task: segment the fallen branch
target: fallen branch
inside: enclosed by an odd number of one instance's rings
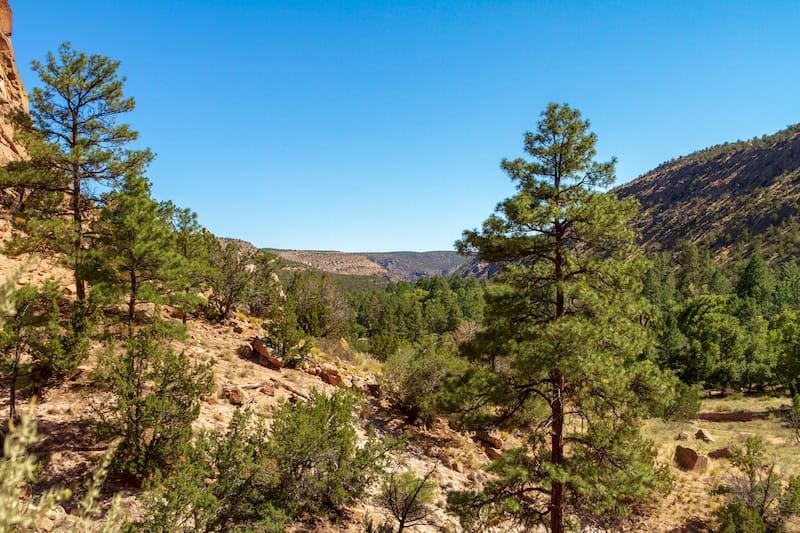
[[[285,384],[286,383],[281,383],[280,386],[281,386],[290,392],[306,400],[310,400],[310,397],[306,394],[297,390],[289,385]]]
[[[221,390],[224,393],[226,393],[233,389],[237,388],[246,389],[258,389],[262,387],[268,383],[264,381],[250,384],[223,386]]]

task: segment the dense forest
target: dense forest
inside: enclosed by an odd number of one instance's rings
[[[642,428],[646,421],[694,419],[704,398],[767,394],[786,398],[791,405],[781,420],[797,430],[800,410],[800,266],[790,253],[760,249],[765,240],[753,233],[722,261],[708,242],[677,239],[662,251],[643,247],[636,233],[639,202],[607,191],[615,179],[614,161],[598,162],[589,122],[568,105],[550,104],[525,139],[526,158],[502,161],[502,168],[517,188],[478,229],[467,230],[455,245],[460,253],[495,268],[489,280],[453,275],[398,282],[337,275],[287,265],[277,255],[210,234],[192,210],[153,198],[147,170],[154,154],[131,147],[137,133],[122,118],[135,107],[111,58],[83,53],[66,44],[34,67],[42,82],[32,93],[30,114],[14,116],[18,140],[28,156],[0,171],[4,208],[15,231],[2,250],[9,257],[48,257],[70,272],[71,283],[17,286],[11,278],[2,295],[2,369],[9,410],[4,432],[0,531],[29,530],[57,503],[72,498],[65,486],[24,494],[37,480],[36,458],[27,452],[37,442],[30,400],[86,372],[86,389],[106,399],[88,426],[106,455],[80,499],[71,504],[69,528],[138,531],[284,531],[296,524],[343,523],[348,505],[372,499],[385,514],[365,525],[368,531],[395,531],[432,524],[436,472],[392,467],[394,454],[411,444],[404,437],[383,439],[356,426],[353,414],[363,402],[361,392],[313,390],[297,401],[281,403],[268,421],[249,408],[237,409],[223,432],[193,429],[202,400],[218,387],[211,367],[174,348],[174,342],[190,335],[192,324],[247,321],[262,329],[252,345],[263,347],[275,368],[304,368],[317,351],[374,360],[381,399],[415,425],[431,427],[443,419],[453,430],[487,439],[499,433],[510,444],[485,465],[486,479],[465,489],[446,490],[441,506],[467,531],[622,530],[672,489],[673,477]],[[764,440],[755,435],[730,453],[735,480],[717,488],[724,497],[712,524],[717,531],[780,531],[800,509],[800,477],[770,468]],[[126,516],[102,486],[110,474],[119,490],[135,490],[140,512]],[[789,212],[777,227],[794,228]]]

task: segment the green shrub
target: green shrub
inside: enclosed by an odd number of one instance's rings
[[[99,409],[100,429],[110,434],[123,436],[123,442],[112,466],[115,471],[131,475],[140,480],[167,466],[175,463],[192,436],[192,423],[199,414],[199,397],[212,391],[213,376],[209,366],[191,363],[183,353],[176,353],[168,346],[166,334],[159,323],[128,339],[124,353],[108,353],[95,373],[98,384],[112,394],[113,399]]]
[[[382,479],[381,490],[378,501],[381,506],[388,510],[398,523],[397,533],[401,533],[405,528],[429,524],[428,520],[433,511],[431,504],[434,498],[436,485],[432,477],[434,470],[428,471],[425,476],[420,478],[412,470],[407,470],[400,473],[389,473]]]
[[[428,339],[416,347],[407,345],[401,346],[394,354],[390,355],[384,364],[381,384],[387,398],[396,406],[414,418],[419,417],[427,418],[433,414],[435,395],[440,389],[444,378],[451,374],[463,363],[458,358],[451,346],[438,344],[432,340]]]
[[[766,525],[757,510],[748,507],[738,502],[731,502],[717,509],[716,514],[720,522],[718,533],[766,533],[767,529]]]
[[[43,327],[43,335],[37,340],[32,342],[34,364],[43,376],[65,378],[73,377],[77,373],[78,365],[89,355],[88,330],[88,325],[83,324],[83,317],[78,304],[74,307],[72,321],[62,327],[60,323],[60,312],[57,300],[53,297],[51,302],[47,320]]]
[[[279,483],[279,490],[287,508],[296,513],[304,511],[314,514],[327,512],[338,513],[343,507],[362,497],[370,484],[382,470],[386,448],[371,436],[364,444],[359,444],[352,421],[356,399],[351,393],[339,390],[329,396],[314,390],[308,402],[283,403],[275,412],[271,433],[265,452],[273,464]]]
[[[143,497],[144,515],[142,521],[126,524],[126,529],[131,532],[158,533],[189,530],[211,532],[246,531],[262,531],[266,533],[279,533],[285,530],[287,516],[274,505],[278,483],[272,468],[265,464],[264,450],[268,434],[261,420],[254,421],[250,410],[239,410],[234,413],[226,433],[201,433],[176,466],[175,470],[165,480],[158,477],[151,483],[153,489]]]
[[[153,488],[144,498],[145,513],[142,521],[126,525],[129,531],[162,532],[193,530],[211,532],[246,531],[282,532],[289,521],[305,514],[312,516],[341,512],[343,507],[363,497],[368,486],[382,470],[385,448],[372,438],[359,445],[352,421],[355,399],[350,393],[338,391],[329,397],[314,391],[307,402],[281,404],[275,414],[270,432],[261,420],[254,420],[249,410],[236,411],[226,433],[201,433],[192,446],[187,446],[168,478],[157,474],[151,484]]]

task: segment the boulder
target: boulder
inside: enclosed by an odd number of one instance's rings
[[[270,366],[279,370],[284,367],[284,363],[281,359],[274,356],[260,339],[256,337],[251,343],[253,350],[258,356],[258,362],[264,366]]]
[[[247,395],[245,393],[240,387],[232,387],[226,391],[226,395],[231,404],[237,406],[241,406],[245,405],[248,401]]]
[[[489,459],[493,460],[497,460],[501,458],[502,456],[502,452],[492,447],[486,446],[488,447],[484,447],[484,451]]]
[[[704,471],[708,466],[708,457],[697,453],[696,451],[690,448],[677,445],[674,458],[680,469],[694,471]]]
[[[711,451],[708,455],[709,457],[715,459],[730,458],[733,454],[733,447],[727,446]]]
[[[268,396],[275,396],[275,390],[273,386],[269,385],[263,385],[259,390],[259,392]]]
[[[337,370],[329,368],[323,368],[320,372],[320,376],[324,382],[336,387],[341,386],[342,382],[342,378]]]
[[[478,432],[474,437],[475,440],[497,450],[502,450],[504,446],[503,440],[486,432]]]
[[[698,440],[702,440],[707,443],[714,442],[713,438],[708,431],[703,429],[700,429],[695,433],[694,438]]]

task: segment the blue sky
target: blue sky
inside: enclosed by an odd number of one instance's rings
[[[618,183],[626,182],[669,159],[714,144],[773,133],[800,119],[800,2],[678,1],[412,1],[330,2],[234,0],[80,0],[12,0],[16,59],[29,90],[38,82],[28,65],[69,40],[78,49],[120,60],[128,95],[136,97],[137,109],[125,118],[158,156],[148,172],[156,197],[198,211],[201,222],[217,235],[242,238],[262,247],[353,251],[448,250],[464,229],[478,227],[499,201],[515,191],[499,167],[501,159],[522,156],[522,134],[532,128],[549,101],[565,102],[581,111],[599,137],[598,159],[618,158]]]

